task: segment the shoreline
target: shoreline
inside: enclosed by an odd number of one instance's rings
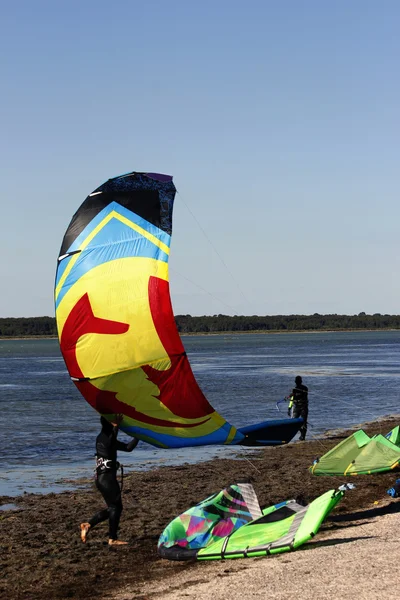
[[[361,328],[353,329],[341,328],[339,329],[325,329],[303,330],[255,330],[233,331],[198,332],[178,332],[180,337],[197,337],[204,336],[208,337],[226,335],[249,335],[290,334],[307,334],[330,333],[354,333],[393,332],[400,331],[400,328],[383,328],[367,329]],[[13,341],[36,340],[58,340],[58,336],[22,336],[16,337],[0,336],[0,341]]]
[[[34,474],[23,480],[23,468],[16,473],[14,469],[9,476],[7,469],[3,475],[4,483],[0,483],[0,516],[2,512],[2,505],[13,503],[18,499],[27,495],[38,496],[46,496],[52,494],[73,493],[77,490],[83,489],[92,483],[93,460],[85,460],[87,461],[74,463],[65,473],[65,463],[45,466],[42,470],[31,465],[26,465],[26,470],[30,473],[34,470]],[[138,473],[155,472],[161,468],[178,468],[183,465],[192,467],[218,460],[241,461],[246,454],[246,460],[257,459],[260,453],[267,450],[273,446],[255,447],[238,446],[205,446],[203,452],[207,453],[211,449],[221,450],[221,456],[216,455],[204,456],[196,458],[190,457],[185,461],[180,460],[168,462],[164,457],[158,459],[153,462],[145,459],[137,459],[138,466],[133,468],[131,464],[124,464],[125,471],[131,473]],[[400,413],[391,413],[374,418],[372,421],[357,423],[335,428],[327,429],[316,434],[308,433],[308,441],[320,442],[320,445],[326,440],[343,436],[349,431],[377,426],[382,422],[394,420],[400,424]],[[15,485],[11,494],[4,493],[13,478],[19,477],[18,490]],[[295,439],[290,442],[279,447],[290,446],[297,443],[299,439]],[[35,478],[39,478],[40,482],[35,486]],[[224,450],[228,450],[229,454],[224,455]],[[184,452],[184,448],[177,450]],[[185,449],[190,452],[190,447]]]
[[[95,528],[85,545],[80,542],[78,526],[102,506],[102,499],[92,483],[71,492],[52,493],[44,495],[28,494],[10,498],[2,495],[0,502],[12,501],[18,509],[0,513],[2,531],[0,565],[4,574],[0,584],[0,591],[10,600],[28,599],[33,600],[71,598],[80,600],[98,597],[100,588],[104,598],[126,599],[168,596],[168,587],[183,581],[182,595],[191,582],[192,590],[209,576],[220,578],[219,573],[224,573],[223,592],[237,572],[258,564],[263,570],[263,593],[252,598],[265,597],[265,568],[313,554],[302,550],[264,559],[240,559],[236,561],[220,561],[207,566],[202,563],[177,563],[159,559],[156,549],[158,537],[169,522],[180,513],[223,487],[244,478],[252,482],[262,507],[302,494],[309,501],[328,489],[335,488],[347,481],[357,484],[356,489],[347,494],[313,541],[306,545],[311,547],[317,560],[324,536],[335,528],[333,518],[350,516],[359,512],[391,504],[385,491],[394,484],[395,472],[353,478],[312,476],[308,470],[313,461],[360,427],[356,426],[349,429],[325,431],[326,436],[280,446],[261,448],[255,456],[247,458],[245,450],[237,459],[216,458],[204,463],[160,467],[148,472],[130,471],[124,479],[123,501],[124,505],[120,537],[130,542],[126,547],[109,549],[106,542],[108,536],[105,525]],[[399,416],[389,416],[363,424],[362,428],[368,433],[386,433],[400,422]],[[210,596],[195,592],[193,597],[218,599],[209,587]],[[331,552],[340,547],[332,544]]]

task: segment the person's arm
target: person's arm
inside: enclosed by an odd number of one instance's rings
[[[116,449],[127,452],[131,452],[137,445],[139,441],[137,438],[133,438],[129,443],[125,443],[120,441],[116,439],[119,430],[119,426],[123,420],[123,414],[115,414],[115,420],[113,423],[114,426],[113,433],[115,433],[115,437]]]
[[[133,438],[129,443],[125,443],[120,441],[117,441],[117,449],[122,451],[129,452],[133,451],[133,449],[137,446],[139,441],[137,438]]]
[[[118,433],[118,429],[119,429],[117,425],[114,425],[112,429],[108,435],[106,434],[104,435],[107,435],[109,442],[109,444],[113,444],[116,442]]]
[[[113,426],[113,427],[112,431],[109,436],[111,441],[116,441],[117,445],[118,443],[117,438],[119,430],[119,427],[123,419],[123,415],[121,414],[116,414],[114,420],[110,422]]]

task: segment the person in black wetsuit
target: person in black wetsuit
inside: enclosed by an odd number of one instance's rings
[[[96,440],[96,486],[102,495],[108,507],[98,512],[88,522],[80,523],[81,540],[85,543],[89,530],[102,521],[109,520],[109,545],[124,545],[128,543],[120,540],[119,541],[117,533],[121,514],[123,509],[121,497],[121,489],[117,479],[117,471],[119,467],[117,460],[117,450],[131,452],[137,445],[139,440],[135,438],[130,442],[126,444],[117,440],[118,430],[123,417],[122,415],[116,415],[115,422],[110,422],[103,417],[100,418],[102,429]]]
[[[305,440],[307,430],[308,408],[308,387],[302,384],[302,380],[301,376],[296,376],[295,381],[296,387],[292,391],[290,398],[290,402],[288,410],[288,414],[290,417],[290,412],[293,406],[293,410],[292,414],[293,418],[303,417],[304,423],[300,429],[300,440],[303,441]]]

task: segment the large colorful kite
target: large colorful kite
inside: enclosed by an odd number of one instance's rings
[[[168,265],[172,227],[172,211],[176,189],[170,176],[158,174],[133,172],[107,181],[88,196],[73,217],[64,237],[58,260],[55,289],[56,317],[61,350],[71,378],[89,404],[101,414],[109,418],[118,413],[124,414],[121,430],[158,447],[176,447],[215,444],[269,445],[287,443],[301,427],[302,419],[288,419],[266,422],[239,429],[229,424],[210,405],[196,382],[176,327],[169,294]]]

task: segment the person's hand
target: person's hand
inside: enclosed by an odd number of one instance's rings
[[[122,423],[124,416],[121,412],[120,414],[116,414],[113,423],[114,424],[119,426]]]

